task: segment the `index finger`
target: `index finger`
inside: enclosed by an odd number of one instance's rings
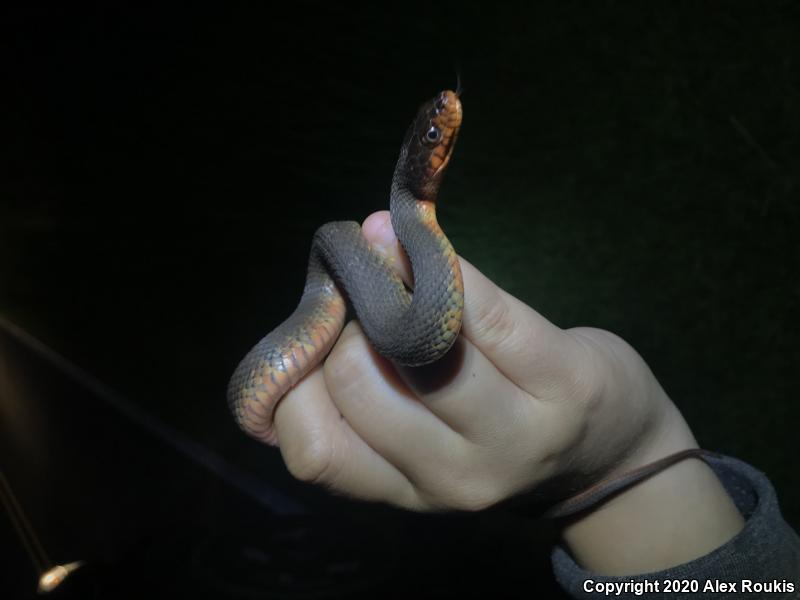
[[[500,288],[464,259],[459,257],[464,282],[465,298],[462,327],[462,334],[471,342],[509,379],[536,397],[545,398],[552,395],[554,382],[567,382],[575,383],[575,367],[585,351],[582,345],[572,336],[550,322],[533,309]],[[406,283],[412,285],[414,280],[405,254],[393,233],[388,211],[380,211],[369,216],[361,230],[377,250],[385,253]]]

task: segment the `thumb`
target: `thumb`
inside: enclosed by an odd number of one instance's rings
[[[465,292],[462,334],[508,378],[527,391],[540,398],[550,397],[556,388],[563,392],[563,382],[574,380],[576,368],[587,351],[576,337],[554,325],[534,310],[500,288],[464,259],[459,257]],[[377,251],[385,254],[407,284],[412,285],[413,279],[409,262],[392,229],[388,211],[381,211],[368,216],[362,227],[363,233]]]

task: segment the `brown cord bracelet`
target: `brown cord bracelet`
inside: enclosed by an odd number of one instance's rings
[[[697,448],[683,450],[667,456],[653,462],[626,472],[603,479],[581,492],[556,504],[543,514],[543,518],[558,519],[569,517],[594,507],[618,493],[662,471],[676,463],[689,458],[705,459],[719,457],[717,453]]]

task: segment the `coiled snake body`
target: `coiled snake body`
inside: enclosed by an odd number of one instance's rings
[[[273,413],[282,396],[327,355],[345,324],[346,304],[342,290],[349,300],[369,341],[380,354],[401,365],[418,366],[433,362],[442,357],[453,344],[460,330],[463,308],[463,283],[455,251],[436,221],[435,203],[443,174],[448,165],[461,123],[462,109],[456,92],[444,91],[423,105],[407,132],[392,179],[390,205],[392,225],[411,262],[414,280],[414,291],[412,296],[384,256],[372,250],[356,222],[331,222],[319,228],[313,238],[305,287],[300,303],[291,316],[254,346],[240,363],[229,383],[228,402],[238,424],[247,434],[275,446],[279,442],[273,423]]]

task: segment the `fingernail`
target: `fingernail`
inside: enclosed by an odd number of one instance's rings
[[[386,249],[392,246],[396,241],[396,237],[392,228],[390,218],[385,221],[376,232],[376,236],[373,243],[383,249]]]

